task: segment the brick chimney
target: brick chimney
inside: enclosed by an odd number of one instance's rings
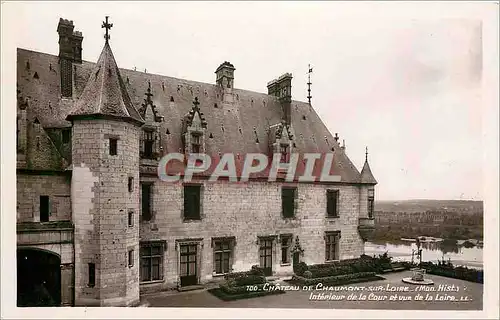
[[[59,57],[61,80],[61,95],[68,98],[72,97],[73,81],[73,63],[82,63],[82,45],[83,37],[82,33],[74,30],[73,21],[60,18],[57,30],[59,37]]]
[[[277,79],[270,81],[267,85],[268,90],[268,94],[278,97],[282,107],[283,111],[284,119],[289,126],[291,122],[291,103],[292,99],[291,92],[291,82],[293,77],[291,73],[285,73]]]

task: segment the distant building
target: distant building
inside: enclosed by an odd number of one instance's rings
[[[120,306],[138,304],[140,292],[195,286],[220,279],[227,272],[249,270],[252,265],[261,265],[269,275],[292,274],[294,262],[303,261],[310,264],[357,257],[364,252],[364,239],[373,229],[374,181],[367,160],[360,174],[335,138],[331,135],[310,104],[291,100],[291,77],[289,73],[269,83],[267,94],[235,89],[235,67],[229,62],[222,63],[215,71],[216,77],[214,85],[118,68],[107,37],[97,63],[82,61],[82,33],[76,32],[72,21],[60,19],[57,30],[59,35],[59,56],[22,49],[17,50],[17,231],[18,305],[31,305],[44,295],[43,304],[55,305]],[[251,153],[333,153],[333,171],[340,176],[340,181],[332,183],[306,183],[250,179],[249,183],[207,182],[203,174],[190,184],[166,183],[157,178],[158,159],[170,152],[219,154],[230,152],[240,155]],[[106,19],[106,36],[110,26]],[[150,55],[165,55],[159,51]]]

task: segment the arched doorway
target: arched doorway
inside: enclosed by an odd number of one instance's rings
[[[47,306],[59,306],[61,302],[61,282],[60,257],[54,253],[48,251],[30,248],[19,248],[17,251],[17,307]]]

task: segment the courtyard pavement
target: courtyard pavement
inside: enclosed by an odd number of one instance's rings
[[[381,280],[349,285],[344,287],[366,287],[361,291],[320,291],[316,290],[306,291],[288,291],[284,294],[280,294],[233,301],[225,301],[221,300],[205,290],[182,292],[163,292],[141,296],[141,303],[153,307],[196,307],[219,308],[292,308],[339,309],[375,309],[406,310],[410,309],[419,310],[483,310],[483,285],[476,283],[433,275],[426,275],[426,277],[434,281],[434,285],[426,286],[437,291],[414,291],[417,286],[401,282],[403,277],[411,277],[412,273],[408,271],[394,273],[384,274],[385,280]],[[325,296],[334,295],[342,300],[335,301],[331,300],[314,300],[311,295],[316,296],[322,292]],[[363,301],[346,300],[351,293],[359,296],[361,292],[367,299]],[[388,288],[393,289],[407,287],[411,292],[403,292],[387,291]],[[440,285],[449,286],[443,291],[439,291]],[[419,301],[414,298],[420,294],[424,300]],[[390,296],[396,296],[397,301],[389,301]],[[434,301],[425,301],[426,296],[432,297]],[[286,285],[286,282],[278,281],[278,283]],[[370,286],[375,288],[368,292]],[[454,297],[457,301],[449,301]]]

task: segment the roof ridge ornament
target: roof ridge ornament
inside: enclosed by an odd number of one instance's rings
[[[377,182],[372,173],[370,167],[368,163],[368,149],[369,148],[365,147],[365,161],[364,165],[360,174],[360,182],[362,183],[375,185]]]
[[[311,100],[312,96],[311,95],[311,84],[312,86],[311,79],[311,74],[313,71],[313,69],[309,63],[308,68],[308,84],[307,82],[308,88],[308,97],[307,95],[309,105],[311,105]]]
[[[142,106],[139,111],[142,117],[145,119],[146,115],[147,106],[150,105],[154,115],[154,121],[157,122],[163,122],[163,116],[159,116],[157,108],[154,104],[152,98],[154,96],[152,93],[150,80],[148,80],[148,87],[145,94],[144,94],[146,97]]]
[[[194,116],[198,113],[201,121],[201,127],[205,129],[207,128],[207,123],[203,113],[201,111],[200,106],[199,108],[200,103],[197,96],[194,100],[193,102],[193,106],[186,116],[187,125],[190,126],[192,125]]]

